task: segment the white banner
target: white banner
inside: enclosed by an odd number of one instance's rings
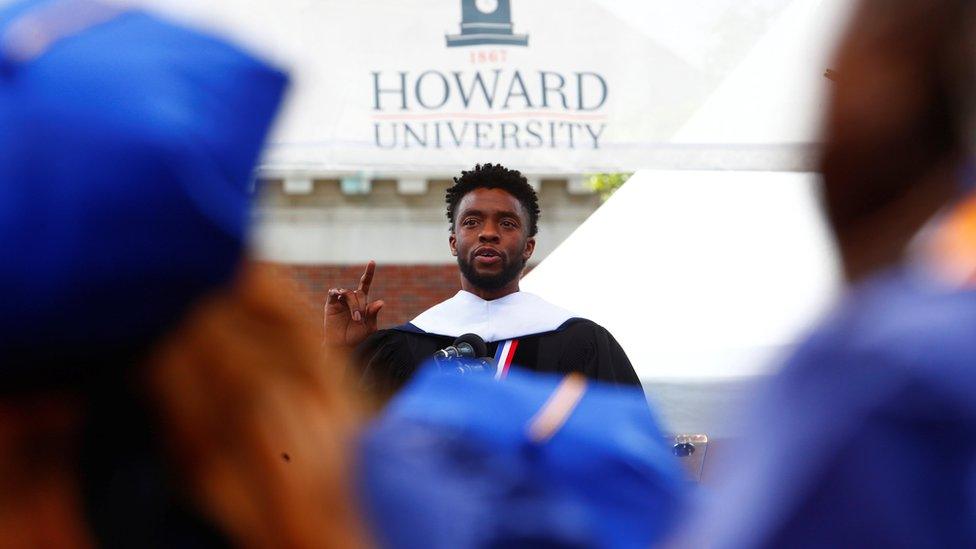
[[[197,1],[183,0],[146,0],[161,8],[192,17],[249,42],[290,68],[295,80],[294,91],[265,158],[270,171],[429,172],[452,172],[478,162],[497,161],[534,173],[554,174],[658,168],[808,169],[823,90],[829,83],[822,77],[841,16],[843,0],[709,0],[690,2],[653,0],[356,0]]]

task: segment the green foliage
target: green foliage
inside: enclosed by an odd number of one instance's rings
[[[601,201],[605,201],[628,180],[632,173],[600,173],[589,175],[587,181],[589,185],[592,189],[600,194]]]

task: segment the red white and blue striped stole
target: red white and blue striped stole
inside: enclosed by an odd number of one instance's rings
[[[518,346],[519,340],[515,338],[499,342],[494,358],[497,366],[495,376],[496,380],[504,379],[507,375]]]

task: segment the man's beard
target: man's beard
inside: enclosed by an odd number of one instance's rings
[[[464,258],[459,254],[457,259],[460,270],[464,277],[474,286],[486,290],[496,290],[503,287],[520,276],[525,264],[525,260],[518,256],[518,260],[506,263],[501,271],[496,274],[490,275],[483,275],[476,272],[471,262]]]

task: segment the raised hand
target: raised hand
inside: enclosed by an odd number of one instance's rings
[[[368,296],[375,269],[375,261],[370,261],[367,265],[356,290],[337,288],[329,289],[324,315],[324,341],[326,345],[342,347],[355,347],[377,330],[377,315],[384,305],[382,299],[370,303]]]

